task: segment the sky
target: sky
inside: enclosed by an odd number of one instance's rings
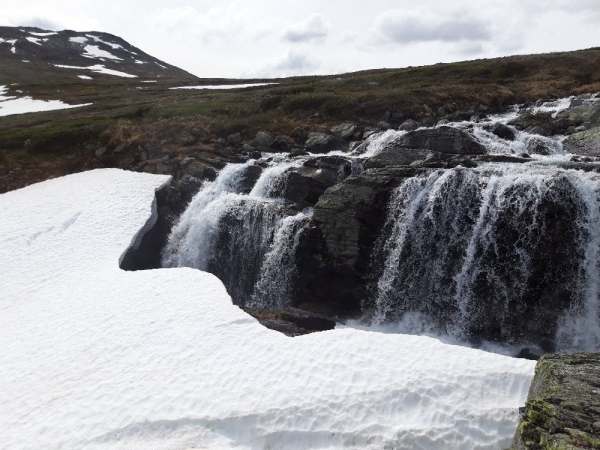
[[[302,0],[119,0],[22,0],[18,1],[0,0],[0,26],[34,26],[51,30],[102,31],[117,35],[150,54],[200,77],[251,78],[268,78],[316,74],[334,74],[376,68],[396,68],[512,55],[574,50],[600,46],[600,0]]]

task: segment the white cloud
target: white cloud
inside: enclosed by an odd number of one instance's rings
[[[316,73],[321,64],[313,55],[303,51],[293,49],[288,51],[285,55],[267,64],[260,69],[254,72],[251,76],[256,77],[263,77],[270,78],[312,74]]]
[[[444,42],[471,41],[489,41],[492,37],[490,24],[481,19],[465,17],[451,17],[434,14],[418,14],[412,11],[400,10],[391,10],[380,14],[375,21],[375,41],[406,44],[422,42],[440,41]]]
[[[283,35],[284,40],[295,43],[300,42],[321,41],[329,34],[329,26],[322,15],[318,14],[313,14],[301,22],[293,24],[286,29]]]

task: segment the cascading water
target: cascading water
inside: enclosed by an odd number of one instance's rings
[[[374,323],[396,322],[404,324],[406,332],[416,333],[434,329],[461,340],[486,339],[507,342],[526,342],[530,333],[555,335],[559,350],[574,348],[598,350],[600,343],[600,328],[598,307],[600,234],[600,174],[530,166],[490,165],[476,169],[457,169],[435,172],[408,180],[395,191],[390,203],[388,220],[374,254],[374,265],[380,274],[374,285],[375,309]],[[564,317],[552,317],[545,302],[562,302],[571,309]]]
[[[287,306],[287,294],[294,271],[295,250],[302,228],[308,224],[312,211],[293,212],[280,197],[284,187],[288,169],[302,165],[306,158],[298,158],[291,161],[275,156],[268,167],[263,170],[248,194],[242,192],[248,189],[248,173],[250,168],[257,168],[256,161],[251,160],[243,164],[230,164],[223,169],[215,181],[204,185],[173,229],[167,245],[163,252],[163,267],[192,267],[208,271],[218,276],[224,283],[237,304],[261,308]]]
[[[531,155],[529,164],[478,163],[479,168],[430,169],[406,178],[393,192],[389,202],[387,220],[372,249],[370,274],[365,275],[365,283],[372,287],[362,306],[374,324],[395,324],[398,332],[443,334],[461,342],[501,342],[505,344],[538,345],[545,350],[600,349],[600,174],[556,167],[571,158],[564,153],[561,136],[546,137],[519,130],[509,125],[520,114],[517,107],[505,114],[492,116],[482,121],[466,121],[445,124],[471,133],[487,149],[487,155],[503,156],[504,160],[522,162],[527,159],[504,157]],[[327,155],[312,155],[291,158],[287,155],[265,155],[261,160],[226,166],[214,182],[206,183],[173,229],[163,255],[163,267],[189,266],[212,272],[224,282],[236,304],[259,309],[289,307],[293,289],[298,288],[297,252],[307,231],[320,228],[306,204],[313,204],[321,193],[302,198],[306,183],[339,183],[349,176],[363,173],[363,163],[396,142],[407,132],[391,130],[370,135],[363,143],[353,145],[351,153],[331,152]],[[570,106],[571,99],[536,105],[531,112],[555,115]]]

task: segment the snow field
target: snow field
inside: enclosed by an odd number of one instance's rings
[[[0,385],[0,442],[9,449],[185,449],[189,448],[292,449],[386,448],[405,449],[501,449],[509,444],[518,422],[517,408],[524,403],[536,363],[449,345],[430,338],[342,329],[292,339],[265,328],[234,305],[217,277],[194,269],[167,269],[124,273],[117,264],[126,250],[155,220],[154,191],[168,181],[169,177],[107,169],[60,177],[0,196],[0,257],[3,262],[0,298]]]
[[[171,90],[182,89],[205,89],[212,90],[233,89],[244,88],[270,85],[279,84],[277,83],[256,83],[254,84],[248,84],[226,85],[212,85],[194,86],[190,86],[176,87],[170,88]]]
[[[76,105],[69,105],[59,100],[54,100],[46,101],[34,99],[28,96],[20,98],[12,96],[4,96],[7,90],[6,86],[0,86],[0,117],[9,115],[48,111],[75,108],[92,105],[92,103]]]

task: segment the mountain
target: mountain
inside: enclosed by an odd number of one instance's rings
[[[53,79],[82,79],[87,80],[100,77],[147,78],[183,78],[196,79],[194,75],[151,56],[117,36],[100,32],[50,31],[29,27],[0,27],[0,84],[14,82],[40,82],[40,73]]]

